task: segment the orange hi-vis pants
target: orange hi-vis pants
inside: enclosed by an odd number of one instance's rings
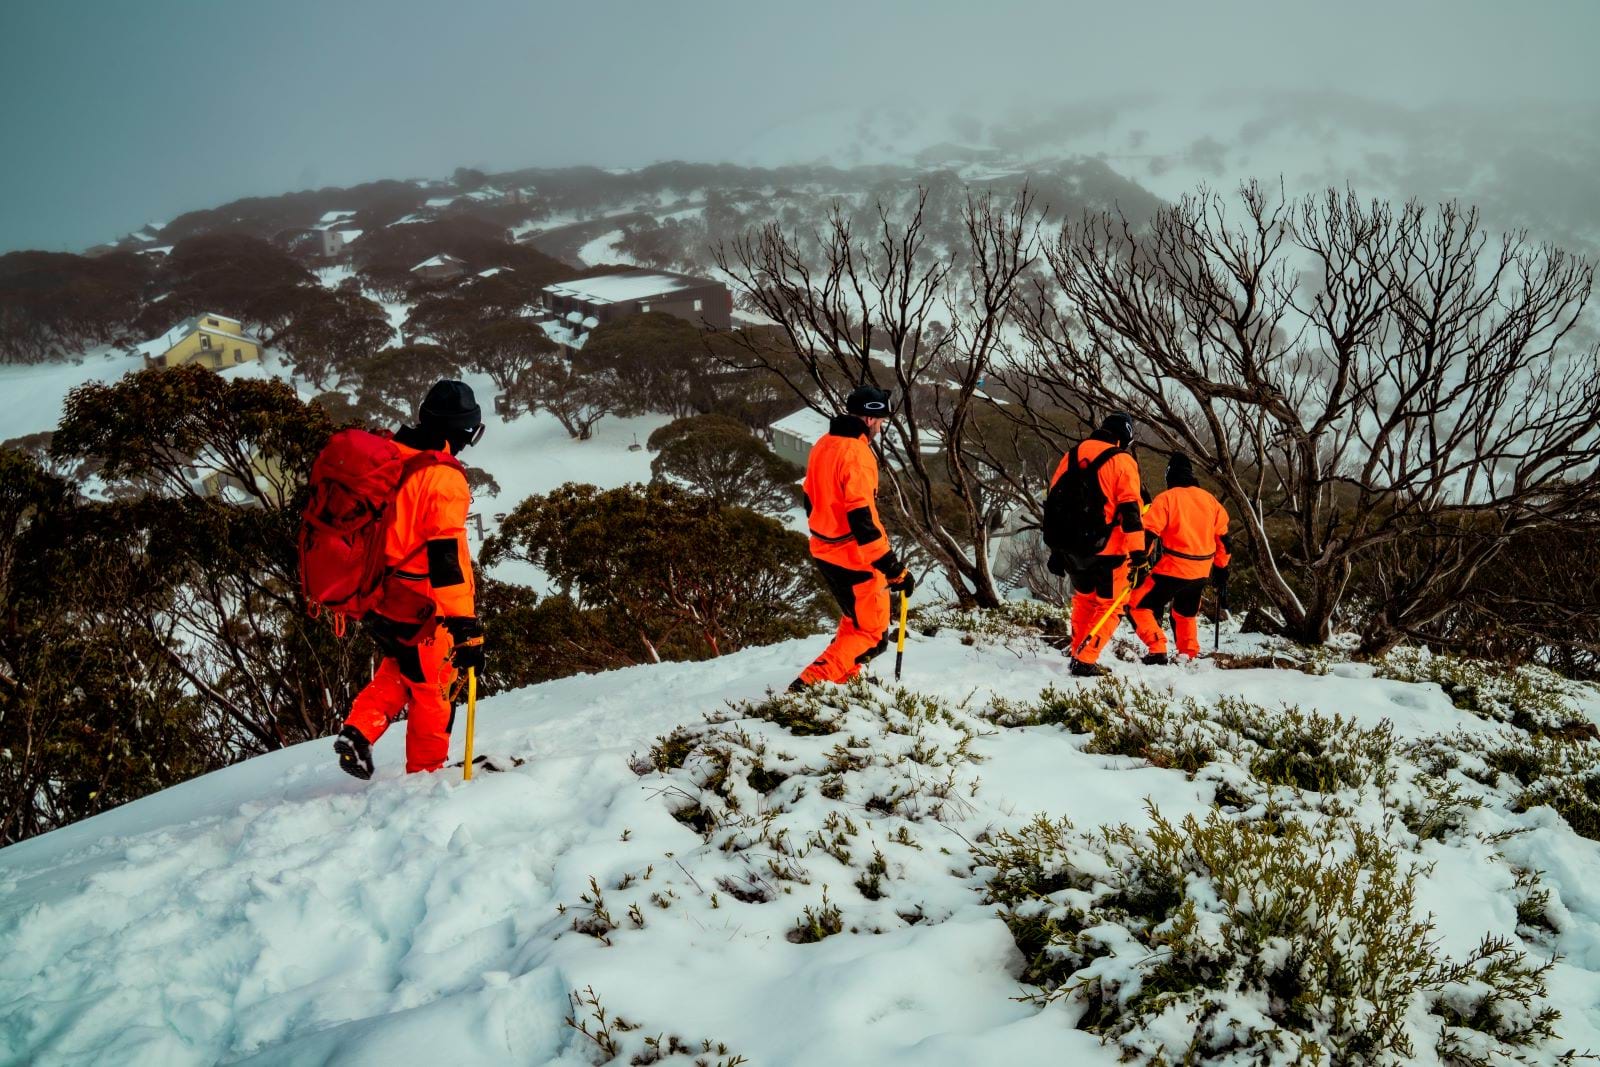
[[[1206,578],[1179,578],[1164,574],[1155,574],[1146,579],[1130,598],[1130,615],[1140,638],[1151,653],[1162,653],[1168,650],[1166,636],[1157,616],[1171,603],[1173,627],[1179,654],[1191,658],[1199,656],[1198,615]]]
[[[1129,580],[1129,565],[1124,557],[1110,557],[1123,559],[1119,565],[1082,572],[1072,572],[1071,577],[1074,591],[1071,608],[1072,645],[1075,657],[1085,663],[1094,664],[1107,645],[1118,624],[1118,619],[1107,620],[1095,638],[1084,639],[1112,605]]]
[[[453,710],[448,697],[457,672],[449,662],[453,644],[448,630],[436,626],[433,635],[413,648],[403,649],[399,655],[384,658],[370,683],[357,695],[345,724],[353,726],[374,745],[404,709],[408,709],[406,724],[406,769],[408,773],[439,770],[447,759]]]
[[[862,665],[886,649],[890,612],[886,576],[875,570],[854,570],[821,560],[815,560],[828,586],[843,611],[834,639],[817,659],[801,672],[800,679],[807,685],[822,681],[843,683],[858,675]]]

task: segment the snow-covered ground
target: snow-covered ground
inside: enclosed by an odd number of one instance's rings
[[[1117,1049],[1074,1027],[1071,1010],[1018,1002],[1021,956],[973,870],[973,842],[1047,812],[1088,828],[1107,822],[1148,826],[1147,802],[1172,821],[1209,812],[1223,776],[1159,769],[1135,758],[1085,753],[1085,737],[1051,726],[1002,729],[977,714],[995,696],[1030,701],[1047,685],[1074,692],[1062,655],[1030,639],[969,637],[951,628],[908,642],[905,680],[934,710],[908,719],[882,688],[838,698],[841,732],[815,737],[729,707],[785,684],[823,639],[799,640],[702,663],[664,664],[560,680],[484,701],[477,714],[477,751],[522,765],[461,783],[456,772],[403,777],[400,730],[377,745],[378,777],[366,784],[339,774],[326,740],[252,760],[0,852],[0,1061],[37,1064],[596,1063],[604,1056],[565,1019],[600,1025],[569,993],[593,989],[626,1062],[658,1034],[713,1043],[707,1063],[742,1055],[752,1064],[1117,1063]],[[1490,800],[1462,834],[1420,844],[1411,858],[1422,867],[1417,909],[1436,915],[1439,952],[1465,953],[1486,933],[1505,934],[1539,960],[1562,954],[1549,979],[1560,1047],[1600,1048],[1600,845],[1578,837],[1547,807],[1516,814]],[[1437,686],[1375,679],[1367,666],[1336,666],[1328,677],[1271,669],[1159,669],[1118,662],[1118,674],[1208,704],[1225,695],[1343,716],[1352,729],[1389,723],[1400,740],[1493,728],[1452,705]],[[793,780],[728,795],[744,802],[709,839],[680,819],[687,804],[709,804],[712,765],[663,755],[664,772],[641,763],[656,737],[722,712],[739,782],[754,749]],[[1521,940],[1510,863],[1541,868],[1557,933],[1538,945]],[[811,944],[788,937],[807,908],[820,917],[838,906],[842,931]],[[875,853],[883,857],[881,888],[856,880]]]

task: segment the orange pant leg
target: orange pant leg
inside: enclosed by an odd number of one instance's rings
[[[398,713],[405,707],[410,695],[408,684],[394,658],[385,657],[371,680],[358,694],[345,721],[345,725],[354,727],[371,743],[375,743],[389,727]]]
[[[1167,652],[1167,638],[1164,630],[1157,620],[1153,611],[1139,607],[1143,599],[1154,587],[1154,580],[1151,576],[1129,598],[1129,615],[1139,637],[1145,644],[1150,654]]]
[[[449,632],[438,626],[432,636],[418,645],[417,650],[423,681],[406,680],[409,696],[406,742],[408,773],[439,770],[447,759],[453,713],[449,695],[457,673],[449,660],[453,645]]]
[[[801,673],[800,677],[807,685],[820,681],[845,682],[859,673],[861,664],[886,649],[890,611],[886,577],[872,570],[870,577],[850,588],[855,611],[842,617],[833,640],[821,656]]]
[[[1116,596],[1126,587],[1129,576],[1128,564],[1124,563],[1112,571],[1109,589],[1111,596],[1102,596],[1095,592],[1075,592],[1072,599],[1072,639],[1075,657],[1085,663],[1096,663],[1103,650],[1109,643],[1118,623],[1118,618],[1106,619],[1095,637],[1088,637],[1089,633],[1115,602]]]
[[[1198,617],[1182,615],[1174,609],[1172,616],[1175,635],[1179,654],[1193,658],[1198,656],[1200,652],[1198,633]]]

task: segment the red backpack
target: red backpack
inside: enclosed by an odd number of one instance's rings
[[[385,563],[385,544],[393,516],[392,506],[404,481],[415,473],[441,463],[461,467],[450,455],[429,450],[405,460],[389,432],[350,428],[335,432],[312,465],[309,482],[310,498],[302,517],[299,538],[301,587],[312,617],[330,612],[336,632],[343,634],[348,619],[359,619],[373,610],[397,622],[416,625],[416,639],[423,637],[436,609],[433,600],[406,582],[386,582],[394,570]]]

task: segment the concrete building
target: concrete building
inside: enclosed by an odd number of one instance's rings
[[[583,331],[634,314],[657,312],[673,315],[701,327],[728,329],[731,325],[732,296],[726,286],[712,280],[668,272],[641,269],[559,283],[546,287],[542,295],[542,307],[550,315]]]
[[[216,370],[259,360],[261,353],[261,341],[245,333],[239,320],[213,313],[207,313],[183,320],[161,337],[146,342],[137,349],[143,354],[148,365],[155,367],[173,367],[189,363],[194,363]]]

